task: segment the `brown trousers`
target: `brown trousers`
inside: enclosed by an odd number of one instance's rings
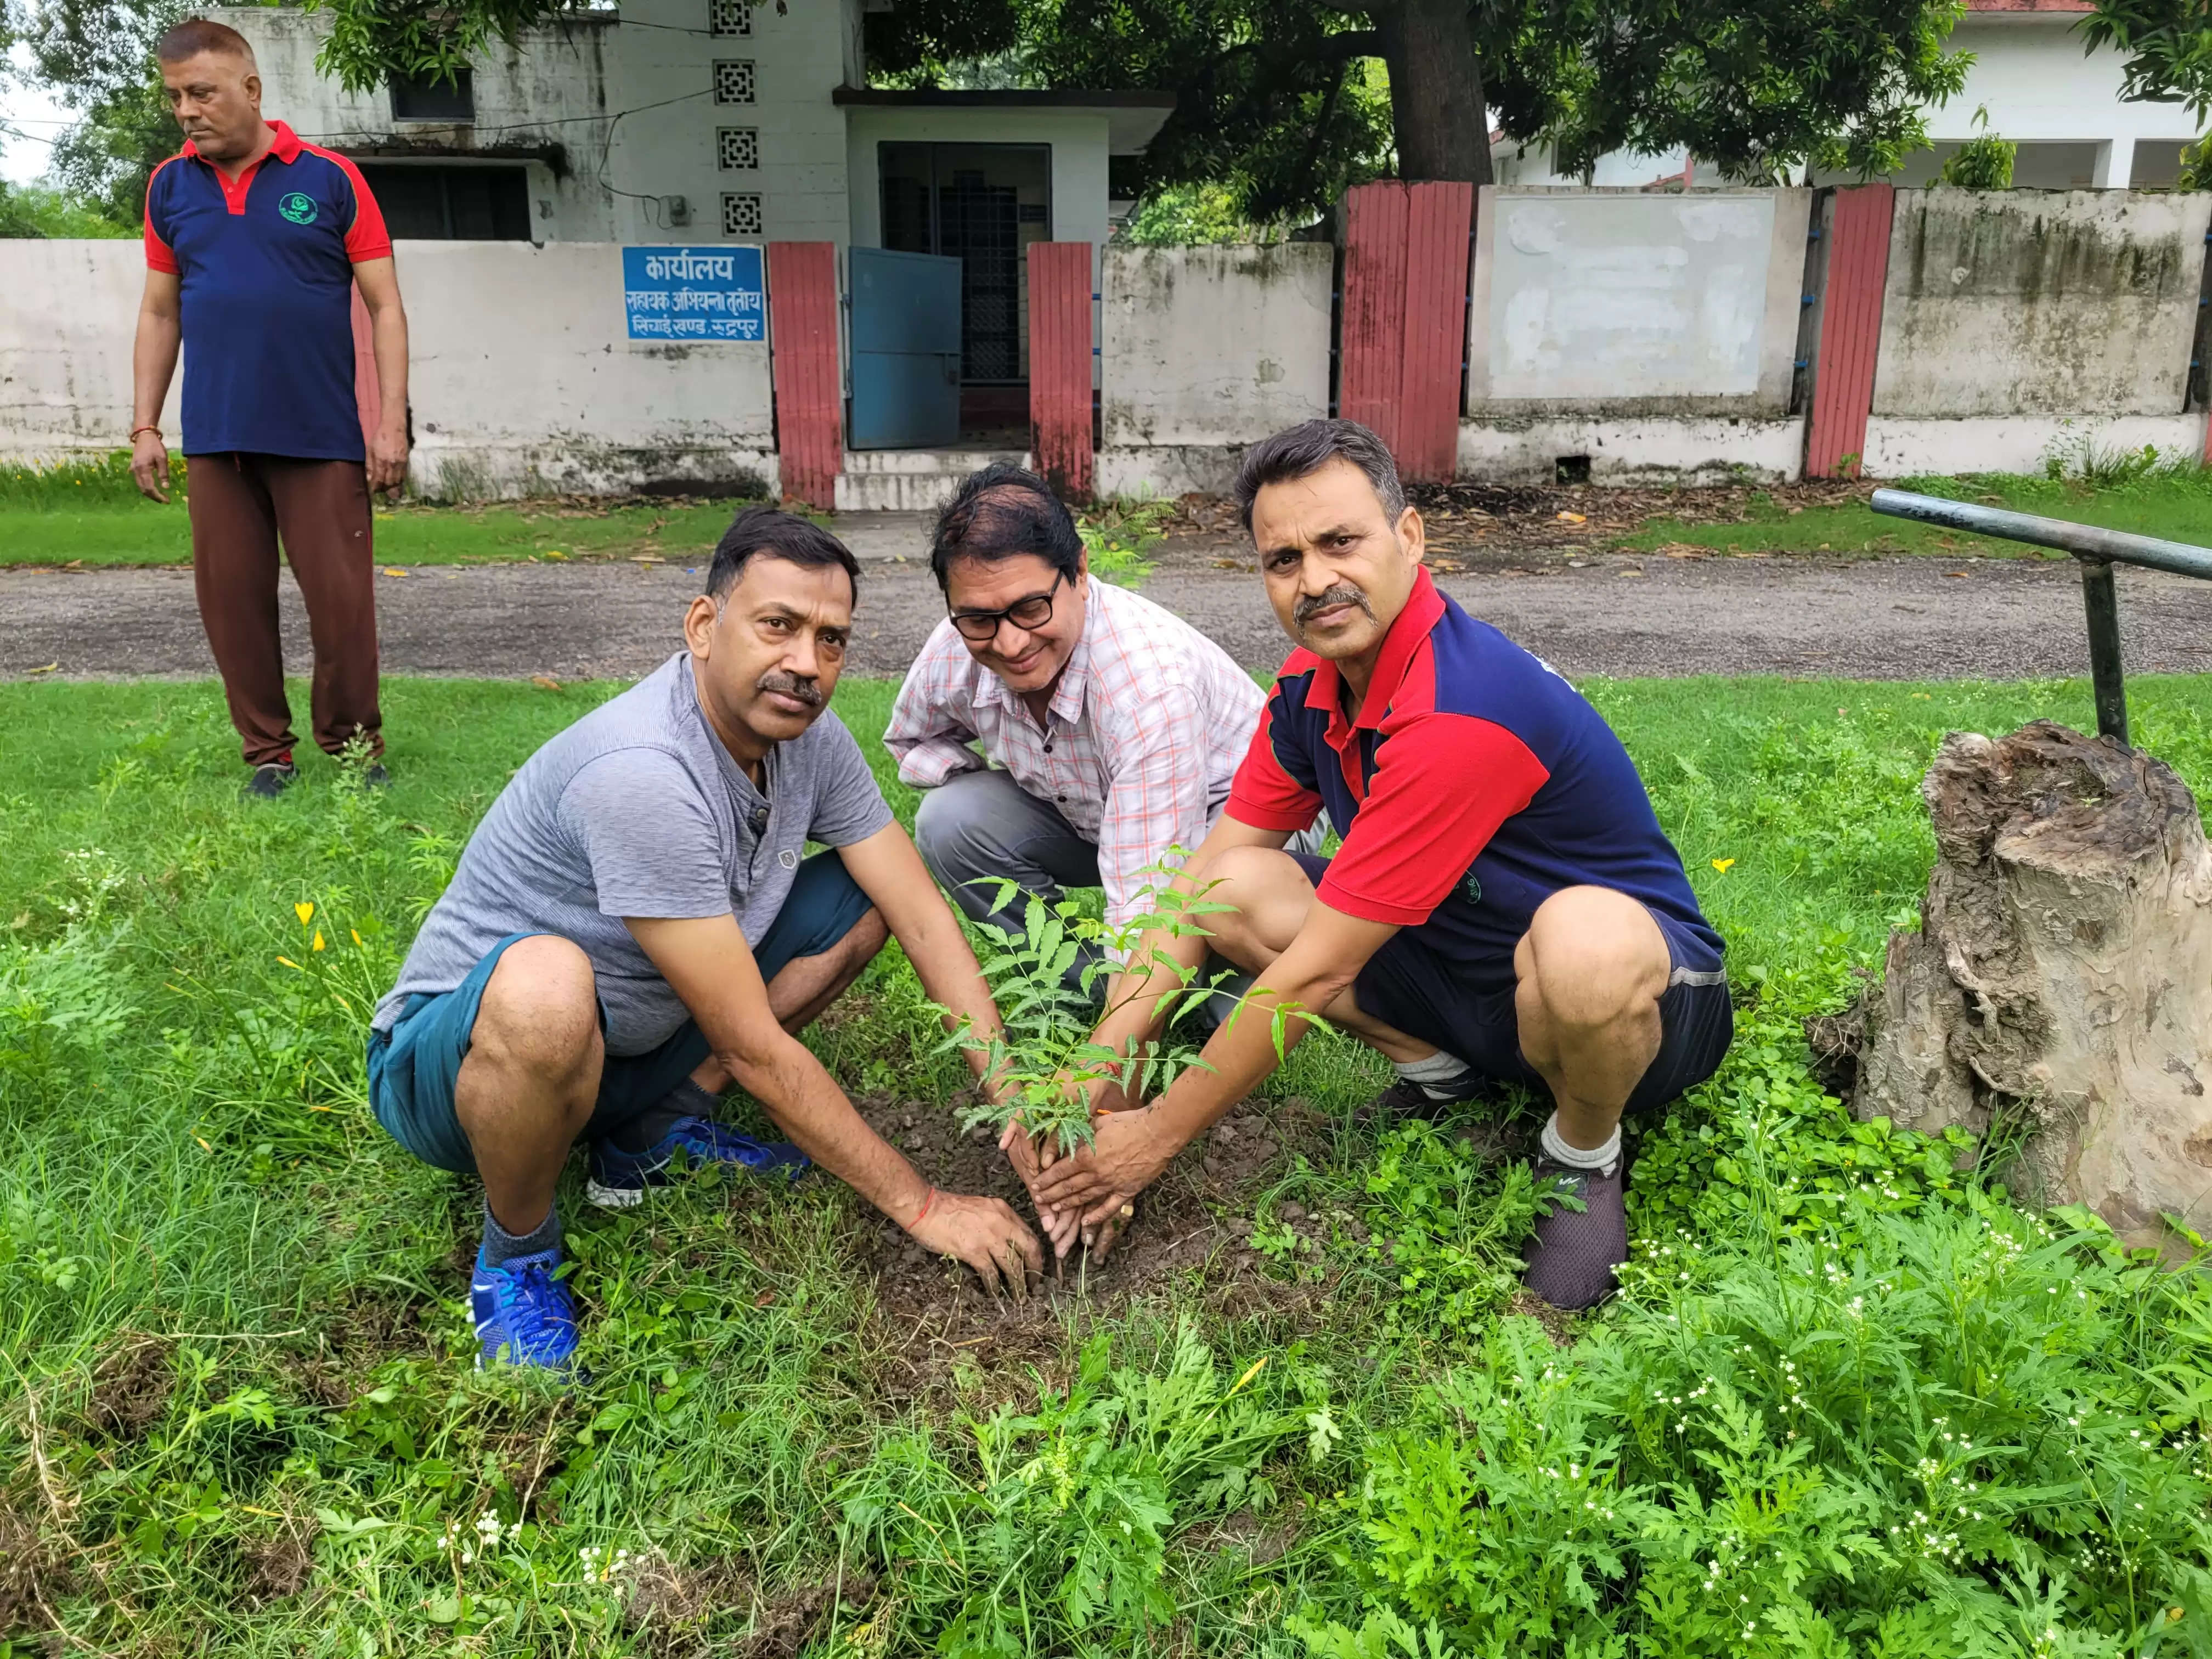
[[[376,754],[382,750],[371,503],[362,463],[223,452],[186,458],[195,590],[204,625],[248,765],[289,761],[295,740],[284,684],[278,606],[280,540],[306,604],[314,659],[311,705],[314,739],[327,753],[338,754],[358,733]]]

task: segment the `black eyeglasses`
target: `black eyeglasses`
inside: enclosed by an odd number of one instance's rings
[[[994,637],[1003,622],[1011,621],[1018,629],[1031,630],[1042,627],[1050,620],[1054,611],[1054,595],[1066,576],[1064,572],[1056,574],[1053,585],[1042,594],[1028,596],[1006,609],[993,611],[971,610],[948,613],[957,632],[972,641],[985,642]]]

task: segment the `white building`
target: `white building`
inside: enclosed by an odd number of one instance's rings
[[[1892,179],[1901,185],[1926,185],[1936,177],[1944,161],[1976,132],[1976,111],[1987,108],[1989,131],[2018,143],[2014,185],[2036,188],[2171,187],[2179,179],[2179,150],[2196,136],[2186,112],[2178,104],[2122,100],[2121,55],[2103,48],[2087,55],[2078,26],[2091,9],[2086,0],[1967,0],[1967,9],[1949,39],[1948,50],[1973,56],[1962,94],[1926,113],[1933,148],[1916,154]],[[1679,182],[1687,167],[1692,184],[1723,181],[1678,149],[1658,157],[1614,152],[1601,159],[1591,184],[1630,186]],[[1501,139],[1493,145],[1493,165],[1499,185],[1570,185],[1583,181],[1555,172],[1548,149]],[[1853,182],[1820,175],[1814,183]]]
[[[563,20],[484,52],[455,86],[399,82],[352,94],[314,68],[330,18],[294,7],[233,7],[216,13],[253,43],[261,70],[265,112],[360,164],[398,239],[697,244],[811,240],[959,258],[963,427],[1002,431],[1025,424],[1027,245],[1036,240],[1108,240],[1109,157],[1141,152],[1174,105],[1171,94],[1154,92],[888,91],[867,87],[862,13],[888,8],[879,0],[628,0],[617,9]]]

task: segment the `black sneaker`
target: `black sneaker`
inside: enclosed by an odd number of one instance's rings
[[[381,762],[373,762],[362,770],[362,781],[364,787],[371,788],[382,788],[390,786],[390,777],[387,770]]]
[[[273,799],[285,791],[298,777],[296,766],[288,762],[264,763],[256,767],[241,791],[247,797]]]
[[[1387,1122],[1408,1118],[1434,1121],[1469,1103],[1486,1098],[1492,1091],[1492,1080],[1468,1071],[1451,1094],[1440,1100],[1419,1083],[1401,1077],[1358,1110],[1356,1121]]]
[[[1540,1153],[1530,1165],[1540,1193],[1553,1200],[1550,1212],[1538,1221],[1526,1261],[1525,1284],[1547,1304],[1565,1311],[1592,1307],[1614,1289],[1616,1269],[1628,1260],[1622,1160],[1618,1157],[1603,1170],[1569,1167]]]

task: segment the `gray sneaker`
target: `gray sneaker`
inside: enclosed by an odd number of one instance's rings
[[[1614,1289],[1616,1269],[1628,1260],[1622,1160],[1618,1157],[1604,1170],[1584,1170],[1565,1165],[1540,1154],[1531,1165],[1540,1193],[1553,1200],[1549,1212],[1538,1221],[1526,1261],[1525,1283],[1544,1303],[1564,1310],[1578,1310],[1595,1304]]]

